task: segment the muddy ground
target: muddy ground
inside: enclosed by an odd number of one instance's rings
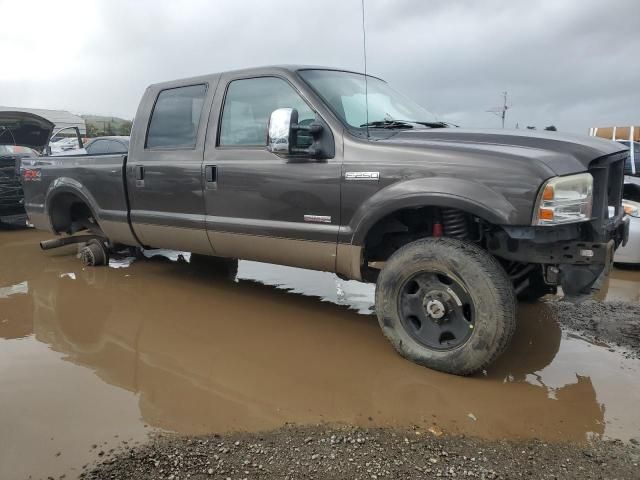
[[[96,467],[99,478],[131,478],[152,451],[160,465],[181,460],[167,455],[182,455],[183,468],[200,468],[192,462],[210,457],[206,451],[193,453],[193,442],[210,440],[200,448],[212,449],[212,478],[307,478],[316,467],[314,478],[372,478],[368,470],[387,470],[386,478],[404,474],[408,464],[413,475],[430,478],[448,462],[488,478],[490,469],[512,479],[521,464],[511,465],[512,452],[531,451],[532,478],[554,471],[559,478],[588,473],[605,478],[630,478],[640,430],[640,392],[637,330],[640,277],[639,271],[615,270],[598,298],[608,303],[584,303],[578,306],[550,301],[519,305],[517,332],[507,352],[483,374],[464,379],[419,367],[399,357],[380,333],[373,310],[373,287],[356,282],[344,282],[329,274],[243,261],[235,278],[218,275],[185,253],[155,250],[142,259],[113,258],[108,268],[83,268],[71,249],[42,253],[37,244],[48,234],[31,230],[0,231],[0,479],[73,478]],[[261,443],[273,455],[268,476],[243,465],[249,443]],[[163,472],[149,471],[139,478],[186,478],[163,467]],[[357,440],[334,445],[336,459],[326,448],[333,434]],[[488,460],[475,468],[479,455],[481,449]],[[221,458],[227,467],[215,469]]]

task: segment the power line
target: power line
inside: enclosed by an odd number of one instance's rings
[[[507,101],[508,93],[507,91],[502,92],[503,100],[503,106],[495,107],[491,109],[487,110],[487,112],[492,113],[501,118],[502,128],[504,129],[507,110],[511,108]]]

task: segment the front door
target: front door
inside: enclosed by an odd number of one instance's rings
[[[216,255],[241,258],[334,272],[339,219],[340,160],[336,158],[325,160],[304,159],[290,160],[274,154],[266,149],[267,130],[270,113],[279,108],[292,107],[299,111],[299,124],[305,125],[314,121],[317,115],[288,81],[279,77],[266,76],[251,78],[238,78],[228,81],[218,127],[218,136],[214,148],[207,148],[204,164],[205,176],[206,226]]]
[[[133,231],[144,246],[168,248],[206,254],[212,254],[212,249],[205,230],[202,167],[206,121],[202,120],[205,102],[210,85],[198,84],[165,89],[157,93],[143,148],[136,148],[135,159],[129,159],[127,166],[127,179]]]

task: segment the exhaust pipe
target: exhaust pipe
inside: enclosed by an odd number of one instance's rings
[[[79,235],[77,236],[71,236],[54,239],[47,240],[40,242],[40,246],[42,250],[48,250],[53,249],[72,244],[83,243],[89,242],[90,240],[95,239],[102,241],[105,239],[99,236],[93,235]]]

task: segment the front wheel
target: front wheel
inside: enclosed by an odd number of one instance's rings
[[[394,253],[387,261],[378,278],[376,292],[376,311],[382,331],[402,356],[427,367],[452,374],[469,375],[484,369],[504,351],[515,330],[516,301],[512,284],[502,266],[489,254],[474,244],[448,238],[426,238],[407,244]]]

